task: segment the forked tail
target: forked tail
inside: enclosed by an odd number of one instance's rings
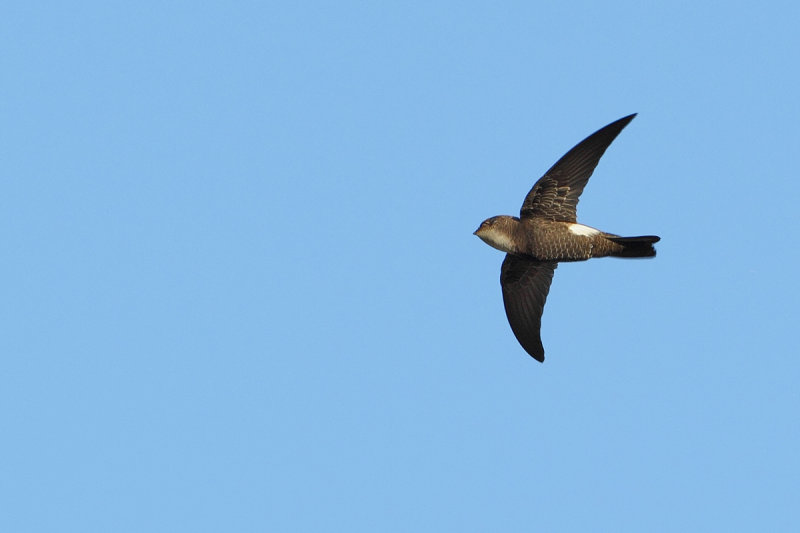
[[[622,246],[621,250],[610,254],[615,257],[638,258],[653,257],[657,254],[653,244],[659,241],[661,237],[655,236],[647,236],[625,237],[609,236],[607,239]]]

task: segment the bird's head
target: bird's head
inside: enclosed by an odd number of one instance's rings
[[[515,253],[515,248],[512,238],[513,230],[520,221],[514,217],[501,215],[484,220],[474,234],[491,246],[499,250],[509,253]]]

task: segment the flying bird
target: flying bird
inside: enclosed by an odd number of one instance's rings
[[[543,363],[545,354],[540,335],[541,317],[554,273],[559,262],[587,260],[591,258],[607,256],[629,258],[653,257],[657,254],[653,244],[661,239],[657,236],[623,237],[577,223],[576,207],[582,192],[604,152],[621,131],[637,114],[631,114],[604,127],[577,144],[552,166],[534,185],[525,198],[518,217],[503,215],[492,217],[482,222],[474,234],[491,246],[506,253],[501,269],[500,279],[506,314],[512,330],[521,346],[535,359]]]

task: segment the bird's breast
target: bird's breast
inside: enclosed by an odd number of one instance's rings
[[[526,254],[544,261],[579,261],[589,259],[592,255],[593,240],[602,232],[593,228],[576,223],[558,222],[539,220],[525,225],[517,241],[523,245],[519,248]]]

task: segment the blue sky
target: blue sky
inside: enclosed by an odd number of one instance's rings
[[[800,470],[797,246],[799,192],[796,154],[800,119],[798,4],[589,2],[565,3],[41,3],[6,2],[0,10],[0,137],[0,241],[3,247],[0,352],[0,530],[18,531],[797,531]],[[516,213],[530,186],[566,150],[598,128],[633,111],[639,113],[605,155],[580,200],[579,221],[617,234],[660,234],[657,259],[642,261],[603,259],[558,268],[542,322],[547,361],[540,366],[517,345],[504,316],[499,283],[500,254],[471,235],[483,218]]]

